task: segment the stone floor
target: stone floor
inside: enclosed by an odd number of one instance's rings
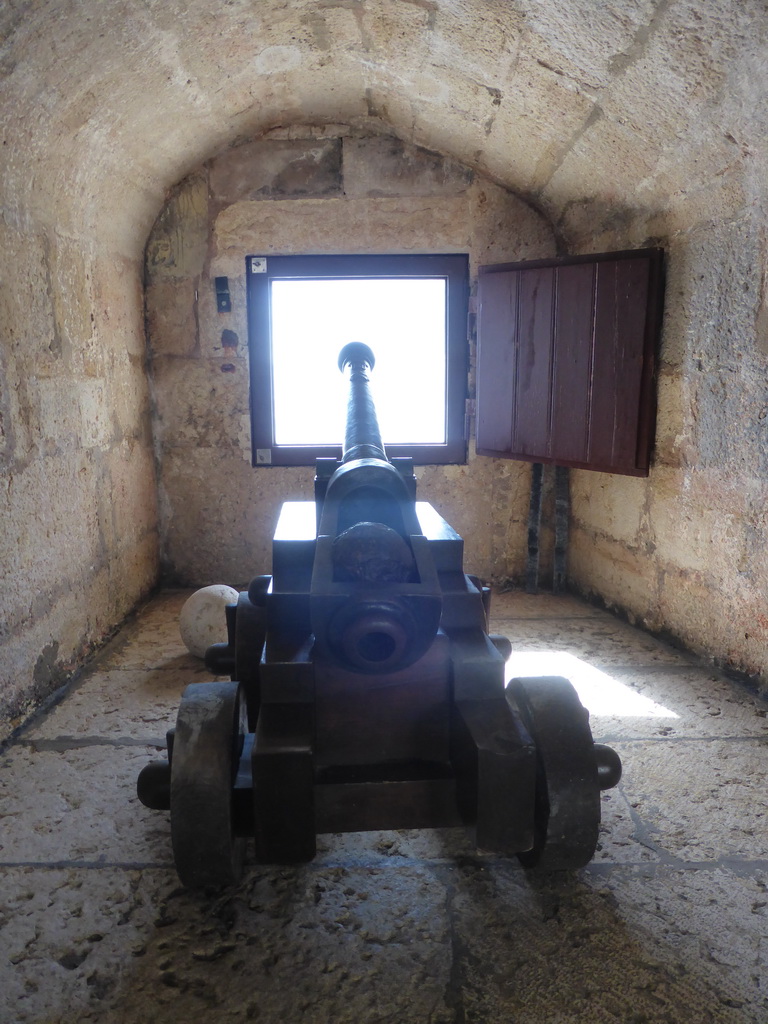
[[[604,794],[602,840],[593,864],[572,876],[530,877],[514,862],[476,853],[458,830],[322,836],[316,861],[294,869],[251,866],[235,891],[201,894],[180,889],[172,866],[167,813],[147,811],[135,798],[135,779],[141,767],[156,754],[186,682],[208,678],[202,665],[185,652],[176,629],[183,593],[165,593],[150,603],[121,633],[60,704],[36,721],[3,754],[0,781],[0,1021],[69,1024],[85,1021],[158,1024],[189,1020],[379,1024],[506,1024],[767,1022],[768,1018],[768,825],[766,818],[768,705],[706,667],[599,611],[568,598],[506,594],[494,598],[495,628],[512,638],[511,674],[568,674],[591,709],[594,737],[610,742],[621,754],[626,769],[619,788]]]

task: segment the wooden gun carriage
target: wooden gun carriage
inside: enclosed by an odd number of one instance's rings
[[[613,749],[593,743],[586,712],[570,682],[561,677],[504,679],[510,642],[488,633],[490,590],[463,570],[463,541],[429,504],[418,501],[411,459],[386,459],[368,385],[375,357],[365,344],[353,343],[342,350],[338,366],[349,375],[349,402],[342,460],[318,459],[314,502],[285,502],[274,534],[272,576],[257,576],[227,611],[228,642],[209,648],[205,662],[214,675],[230,675],[232,681],[190,684],[183,693],[175,729],[168,733],[168,759],[147,764],[138,778],[138,796],[147,807],[170,810],[172,849],[180,880],[189,887],[231,884],[240,876],[247,837],[254,837],[258,862],[305,862],[315,855],[317,833],[466,825],[479,849],[518,856],[525,865],[553,869],[583,867],[595,853],[600,815],[600,791],[618,783],[622,765]]]

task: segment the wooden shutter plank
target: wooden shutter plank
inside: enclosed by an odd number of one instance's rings
[[[622,470],[633,470],[636,465],[639,410],[648,286],[648,260],[625,260],[596,263],[597,272],[595,306],[594,359],[589,462]]]
[[[487,309],[478,326],[478,453],[633,475],[648,475],[655,415],[654,362],[662,316],[663,252],[658,248],[480,267],[479,287],[480,307]],[[502,279],[506,280],[503,306],[498,297],[489,302],[483,297],[497,295]],[[497,362],[492,356],[498,347],[504,358]],[[501,325],[495,317],[507,315]]]
[[[477,413],[476,426],[477,446],[486,450],[502,452],[510,451],[512,441],[512,426],[517,337],[517,292],[520,275],[514,271],[489,275],[483,281],[478,312],[478,326],[479,348],[477,374]]]
[[[551,442],[551,453],[559,460],[584,463],[589,457],[589,429],[592,386],[593,307],[594,299],[595,264],[582,263],[556,268],[556,305],[554,323]]]
[[[554,273],[552,267],[525,271],[521,275],[519,288],[517,361],[515,385],[515,403],[513,415],[512,448],[514,452],[531,457],[548,457],[550,453],[550,431],[549,426],[551,402],[552,334],[554,303]]]

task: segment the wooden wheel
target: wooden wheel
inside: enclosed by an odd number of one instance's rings
[[[559,677],[534,677],[512,680],[507,687],[507,698],[519,708],[523,720],[535,743],[537,762],[534,821],[534,849],[518,855],[524,866],[551,870],[580,868],[590,861],[596,849],[600,818],[600,788],[596,755],[588,720],[589,716],[570,681]]]
[[[235,679],[243,685],[247,705],[249,730],[255,730],[260,704],[260,690],[259,671],[266,633],[266,611],[262,604],[257,604],[252,601],[247,591],[239,594],[235,622]],[[270,577],[259,577],[258,580],[270,580]]]
[[[232,681],[189,684],[183,693],[177,717],[171,764],[170,799],[171,835],[175,864],[182,883],[190,887],[232,885],[240,877],[245,848],[245,839],[236,835],[233,811],[234,784],[245,734],[245,706],[240,686]]]

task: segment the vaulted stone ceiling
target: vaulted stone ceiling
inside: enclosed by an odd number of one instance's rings
[[[4,159],[3,180],[7,214],[54,216],[63,230],[68,220],[119,233],[130,248],[142,246],[165,189],[227,142],[279,124],[376,117],[401,137],[455,157],[535,201],[569,229],[604,216],[635,218],[694,204],[702,211],[748,205],[757,198],[766,154],[766,106],[754,100],[768,85],[765,51],[768,16],[761,0],[514,0],[260,0],[25,0],[10,0],[0,15]]]

